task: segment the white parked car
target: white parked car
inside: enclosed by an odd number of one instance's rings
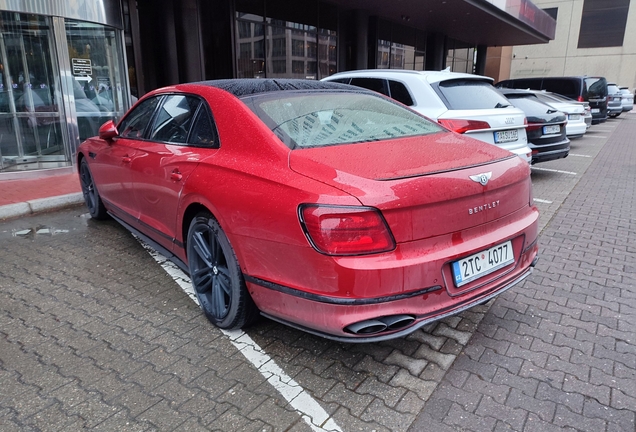
[[[545,91],[534,91],[530,90],[530,92],[534,93],[539,100],[555,109],[564,113],[567,117],[566,134],[569,139],[582,137],[586,133],[588,126],[586,123],[586,115],[585,102],[581,103],[573,100],[568,101],[564,97]],[[592,116],[590,111],[589,116],[589,124],[591,125]]]
[[[623,112],[627,112],[632,110],[633,109],[633,105],[634,95],[629,91],[628,87],[620,87],[621,93],[621,100],[623,111]]]
[[[446,128],[498,146],[516,154],[528,162],[531,162],[531,151],[527,142],[525,114],[520,109],[513,107],[505,97],[492,86],[493,81],[490,77],[445,71],[420,71],[376,69],[343,72],[332,75],[322,80],[350,84],[380,92],[410,107],[414,110],[436,121]]]

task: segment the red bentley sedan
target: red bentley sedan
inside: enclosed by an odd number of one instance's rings
[[[242,328],[261,315],[323,337],[348,342],[369,342],[404,336],[430,322],[480,304],[519,283],[530,274],[537,258],[538,212],[533,204],[529,164],[501,148],[449,131],[396,102],[374,92],[335,83],[294,80],[213,80],[159,89],[143,97],[116,126],[112,121],[102,125],[98,136],[81,144],[77,156],[81,186],[92,218],[111,216],[189,272],[203,311],[210,321],[223,329]]]

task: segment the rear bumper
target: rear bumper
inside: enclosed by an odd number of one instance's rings
[[[568,157],[570,146],[570,142],[568,138],[559,142],[541,145],[529,144],[533,152],[532,157],[532,164]]]
[[[462,232],[462,236],[453,235],[402,244],[393,253],[333,260],[338,278],[337,285],[346,287],[349,283],[369,286],[369,292],[378,292],[377,287],[402,287],[399,291],[388,292],[382,297],[335,297],[325,293],[312,292],[246,276],[249,292],[264,316],[322,337],[345,342],[372,342],[404,336],[431,322],[457,313],[484,302],[509,289],[529,276],[538,253],[538,211],[534,208],[506,217],[506,222],[497,221],[491,232],[484,225]],[[515,255],[514,263],[458,288],[453,283],[451,262],[508,240],[512,242]],[[398,317],[410,317],[409,323],[400,328],[391,328],[371,334],[354,334],[346,327],[371,320],[383,320]],[[307,280],[315,279],[314,275],[308,274]],[[462,242],[456,241],[461,236]]]
[[[608,111],[608,116],[613,116],[622,113],[623,111],[622,105],[617,105],[619,106],[608,106],[607,113]]]
[[[583,118],[579,121],[569,122],[566,125],[566,134],[568,138],[579,137],[586,133],[587,129],[587,126]]]

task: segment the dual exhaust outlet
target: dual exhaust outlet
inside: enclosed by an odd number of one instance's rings
[[[344,328],[345,332],[356,334],[365,335],[375,334],[387,331],[391,331],[401,329],[409,326],[415,321],[415,317],[408,315],[391,315],[362,321],[351,324]]]

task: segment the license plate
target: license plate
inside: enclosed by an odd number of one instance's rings
[[[543,135],[552,134],[560,133],[560,126],[558,125],[551,125],[547,126],[544,126],[543,129]]]
[[[599,113],[600,111],[601,110],[597,108],[594,108],[590,111],[593,113]]]
[[[499,131],[494,132],[494,137],[495,143],[502,143],[516,141],[518,140],[518,131],[515,129],[511,130]]]
[[[578,114],[570,114],[568,117],[569,120],[576,120],[580,119],[580,115]]]
[[[514,256],[511,241],[506,242],[495,246],[452,263],[453,274],[455,285],[459,287],[506,266],[514,262]]]

